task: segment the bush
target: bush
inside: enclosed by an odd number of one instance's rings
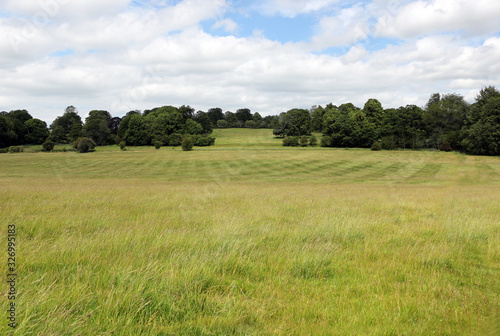
[[[217,121],[217,127],[220,128],[227,128],[228,126],[228,124],[226,120],[223,120],[221,119]]]
[[[393,150],[397,149],[397,143],[395,138],[393,137],[395,136],[388,136],[383,138],[382,137],[381,142],[382,148],[386,150]]]
[[[317,144],[317,138],[313,135],[311,135],[310,139],[309,137],[309,142],[310,146],[316,146]]]
[[[380,151],[382,148],[382,144],[380,142],[376,141],[376,143],[375,141],[371,147],[371,150],[374,151]]]
[[[446,141],[442,143],[439,148],[442,151],[449,152],[453,150],[449,143],[449,142]]]
[[[191,136],[185,136],[182,141],[182,147],[183,151],[191,151],[193,147],[193,138],[192,140]]]
[[[24,151],[24,146],[10,146],[9,149],[9,153],[19,153]]]
[[[125,141],[121,141],[119,144],[119,146],[122,151],[126,150],[126,143]]]
[[[323,136],[321,140],[321,147],[331,147],[332,145],[332,138],[329,136]]]
[[[160,141],[155,141],[154,144],[155,149],[158,149],[156,150],[160,149],[160,147],[164,144]]]
[[[80,153],[86,153],[94,150],[96,144],[92,139],[85,137],[79,137],[73,144],[73,148],[74,148]]]
[[[8,153],[9,148],[1,148],[0,151],[0,153]]]
[[[55,144],[56,143],[50,140],[46,140],[42,145],[43,151],[48,152],[52,151],[54,148]]]
[[[303,135],[300,137],[300,141],[299,141],[301,146],[304,147],[306,147],[307,146],[309,141],[307,137],[308,136]]]
[[[288,136],[283,139],[283,146],[291,146],[295,147],[299,145],[299,141],[298,137],[292,136]]]
[[[178,146],[182,144],[183,138],[181,134],[177,133],[174,133],[170,135],[169,140],[169,145],[172,146]]]
[[[215,139],[214,137],[208,136],[200,136],[202,137],[198,137],[194,142],[194,145],[197,146],[209,146],[214,145]]]

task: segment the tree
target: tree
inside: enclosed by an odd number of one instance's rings
[[[137,114],[132,114],[128,122],[128,127],[125,133],[124,139],[128,145],[136,146],[145,145],[149,144],[150,140],[150,134],[148,130],[144,119],[147,118]]]
[[[470,106],[465,100],[463,96],[456,94],[447,94],[442,96],[437,92],[430,97],[423,113],[423,128],[426,131],[429,143],[435,148],[440,148],[443,144],[447,144],[450,148],[461,149],[461,129],[463,128]]]
[[[62,116],[56,118],[51,125],[51,130],[53,130],[58,126],[62,127],[64,134],[59,137],[58,142],[72,142],[81,136],[83,124],[81,118],[78,114],[77,109],[73,106],[68,106]]]
[[[108,121],[108,125],[107,125],[111,133],[112,134],[117,135],[120,123],[121,123],[122,119],[123,118],[117,117],[113,117]]]
[[[311,127],[312,131],[321,132],[322,129],[323,117],[325,113],[325,109],[323,107],[319,106],[317,107],[313,107],[313,109],[311,115]]]
[[[309,142],[310,146],[316,146],[317,144],[317,139],[315,135],[311,135],[310,139],[309,137]]]
[[[210,119],[206,113],[202,111],[198,111],[195,116],[193,120],[197,122],[201,125],[203,129],[203,133],[206,134],[212,133],[213,129],[213,125]]]
[[[55,145],[55,143],[54,142],[50,140],[45,140],[47,141],[43,142],[42,147],[43,151],[48,152],[52,151]]]
[[[292,136],[311,135],[311,121],[309,111],[305,109],[292,109],[285,113],[280,113],[280,120],[279,127],[273,133],[276,135]]]
[[[182,141],[182,147],[183,151],[191,151],[193,147],[193,140],[191,136],[185,136]]]
[[[32,116],[27,112],[29,111],[22,109],[24,110],[16,110],[10,111],[7,115],[11,120],[13,124],[14,131],[16,134],[15,144],[24,144],[25,142],[26,129],[24,124],[28,120],[32,119]]]
[[[216,125],[218,121],[224,119],[224,115],[222,111],[222,109],[217,107],[218,108],[212,108],[208,110],[207,114],[209,118],[213,125]]]
[[[85,137],[79,137],[73,144],[73,148],[74,148],[80,153],[86,153],[94,150],[96,144],[92,139]]]
[[[375,130],[375,138],[378,138],[383,124],[384,110],[381,103],[376,99],[369,99],[365,104],[363,110],[368,122],[372,124],[372,126]]]
[[[252,120],[247,120],[245,123],[245,128],[256,128],[256,123]]]
[[[327,109],[323,119],[323,134],[329,137],[330,146],[335,147],[359,147],[366,148],[370,147],[373,142],[376,135],[374,127],[368,120],[362,110],[356,107],[352,103],[342,104],[339,108],[332,107]],[[326,145],[326,140],[322,142],[322,146]]]
[[[39,144],[43,143],[49,136],[49,132],[47,126],[45,122],[39,119],[28,119],[24,124],[26,130],[26,134],[25,139],[26,143]]]
[[[473,106],[464,129],[464,138],[462,143],[467,153],[478,155],[500,155],[500,92],[491,86],[481,90],[480,94],[476,98],[476,102]]]
[[[203,128],[201,124],[191,119],[188,119],[186,122],[185,129],[184,129],[186,133],[191,134],[202,134],[203,132]]]
[[[97,118],[93,118],[91,119],[87,118],[84,126],[83,127],[83,132],[86,137],[91,138],[98,146],[103,145],[108,136],[112,133],[111,132],[108,127],[108,123],[105,119]]]
[[[11,145],[15,143],[18,137],[18,136],[15,131],[14,127],[14,123],[11,118],[7,115],[0,115],[0,147],[6,147]]]
[[[185,122],[189,119],[193,119],[195,114],[195,109],[191,107],[188,105],[182,105],[178,110],[181,114],[183,117],[184,122]]]
[[[307,146],[309,141],[307,137],[308,136],[303,135],[301,136],[299,141],[301,146],[304,147],[306,147]]]
[[[262,117],[260,114],[261,113],[255,112],[252,117],[252,120],[257,124],[255,125],[260,125],[261,122],[263,118]]]
[[[227,128],[228,126],[228,124],[226,120],[218,120],[217,123],[217,127],[220,128]]]
[[[238,109],[236,112],[236,118],[243,124],[248,120],[252,120],[252,116],[253,117],[250,109],[246,108],[241,108],[243,109]]]

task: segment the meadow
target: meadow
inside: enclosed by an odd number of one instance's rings
[[[216,146],[184,152],[178,148],[131,147],[121,152],[117,146],[99,147],[96,152],[81,155],[74,152],[38,153],[0,154],[0,213],[4,258],[7,265],[7,225],[16,225],[17,289],[17,329],[11,329],[5,317],[0,324],[1,335],[384,335],[499,335],[500,323],[500,158],[427,151],[373,151],[360,149],[304,148],[282,148],[280,139],[272,138],[272,130],[216,129]],[[0,306],[5,315],[9,303],[5,294]],[[8,293],[7,282],[2,280],[1,293]]]

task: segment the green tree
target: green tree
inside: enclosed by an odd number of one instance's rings
[[[62,116],[56,118],[51,125],[51,130],[53,130],[59,126],[63,128],[64,134],[58,142],[74,142],[77,138],[81,136],[83,126],[81,118],[78,114],[77,109],[73,106],[68,106]]]
[[[201,124],[191,119],[188,119],[186,122],[185,128],[184,129],[186,133],[194,135],[195,134],[202,134],[203,132],[203,128]]]
[[[195,116],[193,120],[197,122],[202,126],[204,134],[208,134],[212,133],[213,129],[213,125],[210,119],[206,113],[202,111],[198,111]]]
[[[0,147],[7,147],[17,142],[18,136],[15,131],[14,124],[14,123],[11,118],[7,115],[0,115]]]
[[[128,127],[125,133],[124,139],[128,145],[137,146],[148,145],[150,142],[150,134],[144,119],[147,118],[137,114],[132,114],[128,122]]]
[[[320,106],[316,107],[313,107],[313,109],[311,113],[311,127],[312,131],[320,132],[322,131],[323,117],[325,113],[326,112],[324,108]]]
[[[236,118],[243,124],[248,120],[252,120],[253,117],[250,109],[246,108],[241,108],[243,109],[238,109],[236,112]]]
[[[45,140],[47,141],[43,142],[42,147],[43,151],[48,152],[52,151],[55,145],[55,143],[54,142],[50,140]]]
[[[310,115],[308,110],[304,109],[292,109],[287,112],[280,114],[280,122],[277,134],[281,133],[286,136],[292,136],[311,135],[311,120]]]
[[[218,120],[217,123],[217,127],[220,128],[227,128],[228,126],[228,124],[226,120]]]
[[[307,137],[308,136],[302,135],[300,138],[299,142],[302,147],[306,147],[307,146],[309,141]]]
[[[189,136],[185,136],[182,141],[182,147],[183,151],[191,151],[193,147],[193,141],[192,137],[188,135]]]
[[[74,148],[80,153],[86,153],[94,150],[96,144],[92,139],[85,137],[79,137],[73,144],[73,148]]]
[[[104,119],[98,118],[94,118],[90,119],[88,117],[85,124],[83,127],[83,132],[86,137],[91,138],[98,146],[103,145],[108,136],[111,134],[107,121]]]
[[[28,119],[24,124],[26,130],[26,134],[25,139],[26,143],[39,144],[43,143],[49,136],[49,132],[47,126],[45,122],[39,119]]]
[[[256,128],[256,123],[252,120],[247,120],[245,123],[245,128]]]
[[[500,92],[491,86],[481,90],[480,94],[476,98],[476,103],[472,106],[472,110],[468,118],[464,131],[464,138],[462,143],[467,153],[478,155],[500,155]]]
[[[316,146],[317,144],[317,139],[315,135],[311,135],[310,139],[309,137],[309,142],[310,146]]]
[[[208,110],[207,114],[209,118],[213,125],[216,125],[219,120],[223,120],[224,118],[224,114],[222,111],[222,109],[217,107],[218,108],[212,108]]]

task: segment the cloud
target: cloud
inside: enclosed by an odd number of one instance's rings
[[[222,29],[226,31],[227,32],[233,32],[237,30],[238,26],[238,24],[232,20],[230,19],[225,19],[223,20],[217,21],[213,26],[214,29]]]
[[[319,50],[330,47],[350,45],[360,40],[363,40],[367,38],[370,31],[368,24],[368,15],[364,8],[360,7],[352,7],[341,10],[339,14],[335,16],[322,18],[319,23],[319,33],[311,39],[313,48]]]
[[[276,14],[292,18],[298,15],[306,13],[314,12],[328,7],[340,1],[336,0],[272,0],[270,1],[264,1],[257,6],[263,13],[270,15],[276,15]]]
[[[482,86],[500,84],[495,75],[500,73],[500,38],[483,34],[492,33],[490,15],[480,8],[467,20],[455,12],[452,16],[464,22],[441,21],[429,14],[429,8],[445,1],[413,2],[418,15],[430,26],[424,26],[415,20],[407,22],[410,27],[400,33],[398,44],[382,46],[375,51],[363,43],[372,38],[371,25],[377,24],[379,36],[394,36],[388,26],[379,26],[384,16],[397,27],[404,28],[402,21],[411,5],[391,6],[381,0],[356,5],[323,14],[318,20],[318,34],[309,41],[286,43],[267,39],[263,33],[246,37],[230,36],[214,36],[202,30],[202,21],[216,22],[214,27],[232,31],[239,22],[228,14],[227,1],[184,0],[175,4],[158,2],[153,6],[133,6],[117,0],[101,11],[93,0],[85,10],[96,15],[82,18],[77,15],[57,18],[48,24],[29,26],[35,2],[8,2],[22,16],[0,17],[0,110],[26,108],[35,116],[49,123],[69,105],[76,105],[83,115],[93,109],[106,109],[118,117],[133,109],[145,109],[168,104],[176,106],[188,104],[201,111],[218,106],[227,111],[247,107],[266,115],[279,113],[295,107],[307,108],[316,104],[352,102],[361,107],[370,98],[378,98],[386,108],[415,103],[422,106],[433,92],[464,94],[470,101]],[[335,6],[335,1],[273,1],[273,10],[289,8],[291,14]],[[344,46],[345,55],[332,55],[319,51],[334,46]],[[445,32],[460,29],[485,37],[470,39],[459,34]],[[484,27],[474,26],[469,19],[477,23],[481,18],[485,23]],[[15,49],[11,39],[15,37],[22,38]],[[66,54],[60,52],[66,50],[74,51]]]
[[[445,31],[463,31],[470,36],[495,33],[500,29],[500,2],[497,1],[485,0],[470,1],[466,0],[434,0],[430,1],[415,1],[403,6],[392,13],[388,11],[378,19],[375,29],[376,35],[401,38],[414,38],[426,34],[430,34]]]

